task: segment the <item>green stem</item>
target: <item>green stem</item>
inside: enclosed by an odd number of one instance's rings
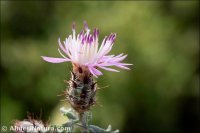
[[[89,133],[89,131],[87,127],[88,127],[87,114],[85,113],[78,113],[79,119],[82,126],[81,131],[83,133]]]

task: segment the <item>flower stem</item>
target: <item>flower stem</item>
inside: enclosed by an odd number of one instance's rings
[[[82,112],[84,113],[78,113],[79,119],[82,126],[81,128],[81,132],[84,133],[89,133],[89,131],[87,127],[88,127],[87,114],[88,113],[86,113]]]

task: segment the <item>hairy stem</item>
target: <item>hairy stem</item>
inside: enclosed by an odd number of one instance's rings
[[[89,133],[89,131],[87,127],[88,127],[87,114],[83,112],[84,113],[78,113],[79,119],[82,126],[81,128],[81,132],[84,133]]]

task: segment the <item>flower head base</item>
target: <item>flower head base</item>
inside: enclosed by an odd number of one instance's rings
[[[91,33],[90,35],[90,30],[87,25],[85,21],[84,23],[84,27],[85,31],[83,29],[76,37],[75,24],[73,24],[72,29],[73,34],[68,37],[63,43],[63,45],[60,41],[60,39],[58,39],[59,47],[61,48],[57,49],[63,58],[58,58],[48,57],[42,56],[43,59],[48,62],[55,63],[69,62],[69,61],[76,65],[73,66],[86,66],[91,74],[95,76],[96,77],[103,74],[103,73],[96,68],[100,68],[106,70],[115,72],[119,72],[118,70],[111,68],[110,67],[110,66],[114,66],[125,69],[129,69],[127,66],[132,64],[121,63],[121,61],[125,59],[127,55],[122,54],[116,55],[118,56],[112,55],[107,55],[111,50],[114,42],[116,38],[116,34],[115,33],[111,33],[110,35],[105,37],[101,45],[99,47],[98,35],[99,37],[99,30],[95,28],[92,35]]]

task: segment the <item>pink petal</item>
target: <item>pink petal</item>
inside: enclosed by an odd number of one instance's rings
[[[88,67],[91,73],[96,77],[99,75],[103,75],[102,72],[101,72],[95,68],[93,67]]]
[[[60,39],[59,37],[58,42],[60,47],[66,54],[67,52],[65,48],[64,49],[62,42],[61,44]]]
[[[70,61],[70,59],[66,58],[57,58],[49,57],[41,56],[43,59],[44,60],[51,63],[60,63],[68,61]]]
[[[97,66],[108,71],[116,72],[120,72],[120,71],[110,68],[109,68],[102,66]]]
[[[128,65],[134,65],[132,64],[124,63],[120,63],[120,64],[125,66]]]
[[[123,60],[128,56],[126,55],[122,55],[124,56],[119,56],[117,57],[116,55],[115,59],[115,62],[119,62]]]
[[[131,69],[123,65],[119,64],[118,64],[114,66],[124,69],[129,70]]]

